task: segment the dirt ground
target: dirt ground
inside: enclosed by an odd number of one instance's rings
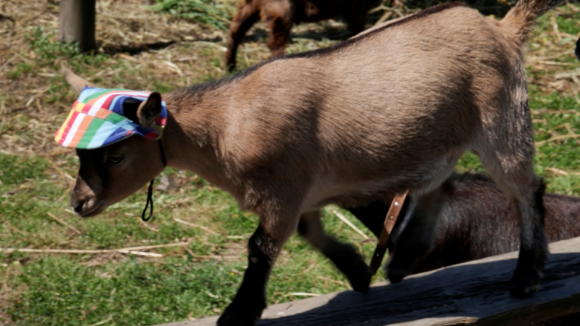
[[[228,31],[217,30],[168,15],[160,14],[142,5],[140,0],[97,0],[97,39],[100,46],[100,52],[109,53],[109,57],[101,67],[85,66],[79,73],[90,80],[103,81],[107,86],[137,88],[150,85],[145,79],[163,81],[168,89],[183,86],[209,78],[218,78],[225,75],[223,60]],[[58,68],[64,60],[58,57],[48,64],[39,63],[39,53],[33,49],[27,36],[32,35],[36,27],[42,27],[47,34],[58,31],[58,0],[15,0],[0,2],[0,13],[3,17],[0,21],[0,123],[8,127],[1,131],[1,149],[8,152],[47,155],[54,155],[69,150],[59,148],[49,137],[57,128],[73,97],[64,90],[55,90],[60,82]],[[571,35],[559,30],[554,15],[550,17],[554,27],[537,36],[530,44],[526,60],[530,77],[530,83],[538,85],[547,93],[554,91],[576,95],[580,86],[576,73],[566,73],[568,64],[555,61],[573,57],[573,43],[580,35]],[[344,25],[338,21],[327,21],[319,24],[302,25],[293,31],[295,44],[289,46],[290,51],[305,50],[330,44],[320,38],[336,39],[345,36]],[[268,58],[268,52],[265,45],[267,33],[263,25],[258,24],[250,33],[248,40],[241,48],[243,65],[251,65]],[[21,63],[31,65],[32,71],[16,78],[6,76]],[[576,16],[578,8],[564,5],[556,10],[557,14],[567,17]],[[403,9],[391,12],[390,19],[413,11]],[[55,100],[47,101],[47,95],[58,92],[65,95]],[[378,10],[374,15],[379,18],[390,11]],[[152,51],[141,51],[149,46],[162,48]],[[25,124],[22,115],[27,117]]]

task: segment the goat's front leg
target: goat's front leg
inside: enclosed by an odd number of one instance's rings
[[[353,246],[340,242],[326,234],[324,231],[319,211],[314,211],[302,215],[298,227],[299,234],[307,240],[307,242],[319,250],[334,263],[337,268],[346,276],[355,291],[364,292],[368,291],[372,275],[372,271],[364,261],[362,256],[357,252]]]
[[[393,283],[397,283],[412,272],[414,266],[433,246],[435,238],[435,232],[442,208],[451,189],[450,183],[446,182],[442,186],[430,193],[418,196],[413,196],[415,205],[409,218],[405,218],[406,222],[401,233],[396,235],[394,246],[394,252],[390,261],[387,266],[386,270],[388,279]]]
[[[284,219],[280,217],[270,218],[261,217],[259,226],[248,242],[248,267],[245,272],[242,283],[235,296],[232,302],[226,309],[217,322],[217,326],[242,325],[254,325],[256,320],[260,318],[262,312],[266,307],[266,286],[271,270],[283,244],[296,229],[299,217],[297,214],[294,218]]]

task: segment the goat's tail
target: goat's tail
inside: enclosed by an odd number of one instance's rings
[[[564,0],[519,0],[516,5],[512,8],[500,22],[502,28],[512,35],[515,39],[518,45],[521,46],[526,42],[531,31],[534,25],[535,19],[549,10],[554,8],[561,4]]]

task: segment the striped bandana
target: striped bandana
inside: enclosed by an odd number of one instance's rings
[[[91,149],[103,147],[127,138],[135,134],[143,136],[147,139],[154,140],[160,139],[167,120],[167,110],[165,101],[162,101],[162,111],[156,122],[156,129],[146,128],[137,124],[124,116],[123,107],[124,101],[128,99],[136,100],[140,102],[147,100],[151,91],[135,91],[119,89],[107,89],[84,87],[77,101],[73,104],[73,108],[65,121],[55,135],[55,139],[61,146],[83,149]]]

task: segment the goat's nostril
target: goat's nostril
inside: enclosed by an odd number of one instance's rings
[[[73,208],[75,212],[75,213],[80,214],[82,212],[82,208],[84,203],[83,201],[79,201],[77,202],[72,204]]]

